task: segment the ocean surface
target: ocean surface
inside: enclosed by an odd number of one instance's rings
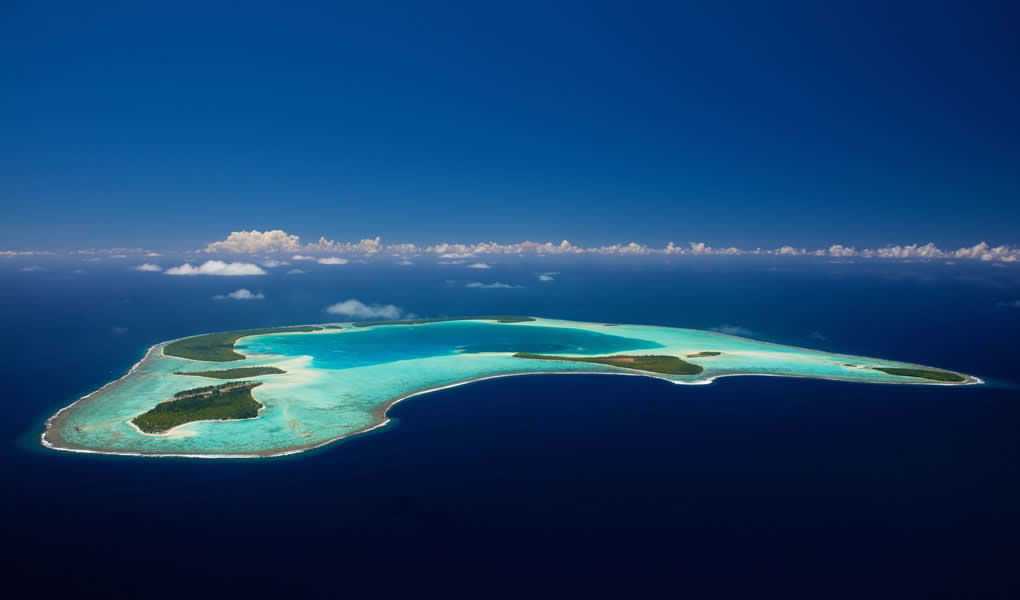
[[[0,472],[3,505],[2,560],[8,573],[45,593],[121,596],[342,596],[357,593],[464,591],[481,596],[519,591],[533,595],[667,592],[673,595],[823,597],[1015,597],[1020,591],[1016,560],[1020,553],[1020,308],[1020,269],[980,264],[788,263],[713,259],[675,264],[546,264],[494,266],[483,277],[523,288],[467,288],[480,277],[455,266],[386,267],[356,263],[297,276],[234,278],[171,277],[114,266],[43,264],[44,271],[23,272],[12,262],[0,263],[0,323],[5,334],[0,359],[6,394],[0,404]],[[122,374],[155,342],[209,331],[329,321],[323,307],[349,298],[398,305],[421,316],[504,314],[711,329],[783,344],[931,365],[980,376],[988,385],[957,388],[878,385],[769,377],[730,377],[706,386],[681,386],[641,377],[535,375],[478,382],[413,398],[391,409],[392,426],[309,452],[282,458],[241,461],[87,456],[46,450],[37,443],[46,417]],[[211,300],[240,286],[265,293],[265,300],[245,302]],[[554,271],[555,281],[540,282],[536,274]]]

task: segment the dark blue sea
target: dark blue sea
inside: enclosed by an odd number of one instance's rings
[[[669,264],[541,264],[496,266],[480,275],[456,266],[385,267],[354,263],[297,276],[278,274],[257,278],[173,277],[114,266],[42,263],[43,271],[24,272],[12,262],[0,264],[0,360],[4,393],[0,402],[0,466],[5,584],[24,580],[42,594],[89,597],[346,597],[354,593],[499,596],[514,591],[532,596],[625,594],[629,597],[1004,598],[1020,596],[1020,307],[1020,267],[977,264],[774,262],[713,258]],[[349,298],[398,305],[418,315],[525,314],[568,319],[727,329],[765,340],[939,366],[983,377],[988,385],[959,388],[888,386],[758,377],[727,378],[698,388],[633,377],[548,375],[491,380],[421,396],[395,406],[391,427],[293,457],[237,461],[104,457],[55,452],[38,446],[43,423],[54,411],[124,373],[155,342],[202,332],[336,320],[323,307]],[[210,299],[242,286],[265,293],[265,300],[243,302]],[[480,278],[524,286],[510,289],[466,288]],[[538,281],[539,272],[558,272],[553,282]]]

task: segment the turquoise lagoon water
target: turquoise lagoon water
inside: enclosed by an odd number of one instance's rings
[[[879,383],[922,383],[867,368],[874,366],[913,366],[902,363],[770,344],[703,331],[649,326],[596,324],[541,319],[520,324],[468,321],[323,330],[319,332],[257,336],[241,339],[235,346],[247,359],[228,363],[212,363],[162,356],[162,344],[154,347],[129,375],[108,385],[63,411],[43,439],[60,448],[114,453],[219,456],[261,456],[299,451],[384,424],[384,410],[393,400],[407,394],[443,387],[482,377],[537,372],[636,373],[622,369],[594,364],[512,358],[514,351],[585,356],[613,354],[669,354],[681,357],[704,351],[722,352],[720,356],[686,359],[705,368],[698,376],[653,376],[679,383],[707,383],[717,376],[750,374],[810,377]],[[270,364],[286,370],[286,374],[250,378],[264,383],[253,394],[265,407],[257,418],[248,420],[189,423],[158,436],[141,434],[127,422],[178,391],[212,383],[206,378],[175,375],[174,371],[190,371]]]

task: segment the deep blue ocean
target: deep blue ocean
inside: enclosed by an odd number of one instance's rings
[[[634,596],[859,598],[1016,597],[1020,594],[1020,312],[1020,267],[971,264],[776,262],[712,259],[670,264],[541,264],[497,266],[480,274],[454,265],[405,268],[353,263],[298,276],[279,274],[256,278],[174,277],[99,265],[73,275],[74,265],[43,263],[44,271],[23,272],[11,262],[0,264],[0,362],[4,387],[0,416],[4,572],[37,587],[35,594],[160,597],[344,597],[353,593],[492,596],[517,591],[533,596],[623,593]],[[307,453],[278,459],[225,461],[88,456],[46,450],[37,443],[45,419],[58,409],[122,374],[155,342],[203,332],[337,320],[322,308],[347,299],[395,304],[419,315],[526,314],[557,318],[735,330],[759,339],[944,367],[983,377],[989,385],[960,388],[889,386],[758,377],[727,378],[699,388],[634,377],[543,375],[485,381],[414,398],[393,408],[394,426]],[[244,302],[210,299],[242,286],[265,293],[265,300]],[[525,286],[514,289],[466,288],[479,279]],[[556,281],[540,282],[535,274],[552,271]]]

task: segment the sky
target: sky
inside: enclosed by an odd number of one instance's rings
[[[0,250],[132,247],[197,250],[241,230],[282,230],[305,241],[373,239],[420,244],[570,240],[583,246],[704,242],[715,247],[879,247],[933,242],[942,248],[1018,245],[1020,213],[1020,7],[1010,2],[507,3],[6,2],[0,8],[0,192]]]

